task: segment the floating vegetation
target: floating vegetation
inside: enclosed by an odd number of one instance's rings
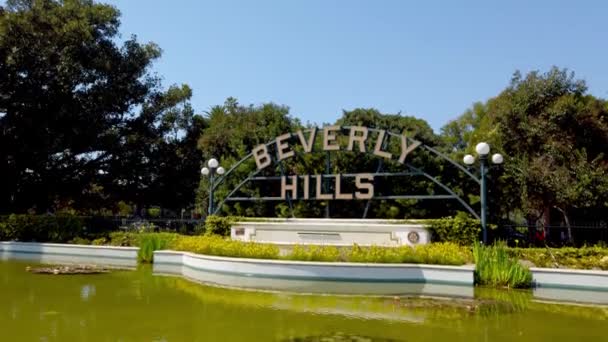
[[[87,274],[101,274],[108,273],[109,269],[102,267],[98,266],[84,265],[55,265],[57,266],[39,267],[26,267],[26,271],[36,274],[43,274],[64,275]]]

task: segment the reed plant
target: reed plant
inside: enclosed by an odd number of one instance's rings
[[[141,234],[141,236],[138,243],[139,247],[137,258],[140,263],[152,263],[153,261],[154,251],[159,250],[166,249],[176,237],[172,234],[165,234],[153,233],[151,234]]]
[[[530,270],[518,262],[518,260],[509,256],[508,250],[506,244],[502,242],[498,242],[491,246],[486,246],[476,243],[473,249],[473,254],[476,266],[475,273],[475,280],[476,284],[496,287],[519,288],[531,287],[532,275]]]

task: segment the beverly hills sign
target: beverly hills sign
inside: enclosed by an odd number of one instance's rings
[[[362,126],[343,127],[339,126],[327,126],[322,129],[322,151],[357,151],[361,153],[367,153],[368,140],[374,147],[370,154],[389,160],[394,160],[399,163],[404,164],[408,154],[417,148],[421,142],[410,139],[403,135],[399,135],[400,143],[400,150],[398,154],[394,154],[384,149],[386,139],[390,138],[385,130],[372,130],[377,132],[375,141],[371,141],[370,128]],[[354,191],[350,192],[343,192],[342,175],[338,174],[329,175],[334,179],[334,193],[323,193],[322,180],[322,175],[303,175],[281,176],[281,198],[286,200],[288,194],[290,199],[319,200],[348,200],[357,199],[364,200],[374,198],[374,175],[370,173],[355,174]],[[255,147],[252,152],[258,171],[272,165],[273,160],[280,161],[291,158],[296,155],[291,142],[292,133],[286,133],[275,138],[271,144],[262,144]],[[296,131],[297,141],[301,146],[304,153],[311,153],[318,134],[319,129],[315,127],[310,130],[309,136],[305,137],[303,130]],[[341,146],[339,142],[339,135],[348,130],[348,135],[347,142],[346,146]],[[311,197],[311,179],[315,181],[314,197]],[[298,181],[301,177],[303,183],[301,194],[298,185]],[[274,149],[268,148],[274,144]]]

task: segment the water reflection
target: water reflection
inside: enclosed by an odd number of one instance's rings
[[[96,289],[95,285],[90,284],[86,284],[81,287],[80,298],[84,301],[88,301],[90,297],[94,296],[96,293]]]
[[[0,261],[19,260],[33,262],[37,264],[90,264],[124,268],[135,268],[138,262],[134,259],[126,259],[109,257],[97,256],[73,255],[64,255],[58,254],[56,255],[50,254],[30,253],[7,251],[0,251]]]
[[[474,286],[466,286],[420,283],[409,283],[397,282],[393,283],[371,282],[346,282],[280,279],[272,278],[262,278],[232,275],[203,271],[185,266],[154,264],[153,269],[154,274],[161,275],[182,275],[186,278],[203,283],[214,285],[227,286],[238,288],[291,292],[295,293],[324,294],[404,295],[427,296],[455,297],[460,298],[474,298]]]
[[[463,342],[467,341],[567,341],[586,339],[596,341],[605,340],[608,309],[600,307],[549,305],[532,291],[507,291],[476,289],[473,296],[441,300],[402,297],[303,295],[285,292],[270,292],[248,291],[206,286],[177,277],[155,275],[146,266],[137,270],[99,275],[68,276],[36,275],[24,271],[26,264],[0,263],[0,329],[3,333],[3,340],[12,341],[50,340],[55,341],[328,341],[392,341],[413,340]]]
[[[591,304],[608,305],[608,291],[578,290],[549,288],[540,287],[533,290],[534,297],[538,299],[559,302],[563,302],[587,304]]]

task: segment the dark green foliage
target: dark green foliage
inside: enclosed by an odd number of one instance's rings
[[[499,152],[506,156],[504,166],[490,171],[490,213],[494,215],[493,222],[508,216],[527,220],[529,224],[549,225],[562,224],[569,227],[572,219],[589,221],[585,208],[594,213],[593,220],[604,220],[608,201],[608,161],[605,146],[608,146],[608,101],[589,95],[585,81],[575,78],[573,72],[555,67],[544,73],[534,71],[524,75],[518,72],[514,74],[510,85],[497,96],[484,103],[476,103],[460,117],[442,128],[442,137],[454,159],[460,160],[465,152],[474,153],[474,146],[484,140],[492,145],[492,153]]]
[[[432,234],[432,240],[435,242],[450,242],[465,246],[471,246],[474,242],[479,240],[479,235],[481,231],[481,226],[479,221],[463,213],[460,213],[453,217],[447,217],[439,219],[430,220],[429,224],[425,227],[431,230]]]
[[[205,234],[210,235],[230,236],[230,231],[231,225],[239,220],[239,217],[229,216],[223,216],[211,215],[206,218],[205,223]]]
[[[73,216],[29,215],[25,214],[21,215],[13,214],[8,216],[4,216],[0,218],[0,240],[9,240],[29,242],[33,241],[40,242],[67,242],[77,237],[83,236],[85,232],[83,219]]]
[[[193,91],[186,85],[174,86],[165,91],[160,86],[160,80],[149,68],[161,54],[160,48],[153,43],[139,43],[134,35],[123,42],[119,38],[120,12],[113,6],[86,0],[63,1],[53,0],[39,0],[31,1],[9,0],[0,9],[0,147],[0,213],[22,213],[32,209],[35,213],[57,212],[63,209],[74,209],[81,213],[117,212],[118,201],[133,203],[139,212],[146,206],[159,205],[178,212],[192,204],[197,183],[201,157],[196,148],[196,143],[205,124],[201,117],[194,117],[189,101]]]

